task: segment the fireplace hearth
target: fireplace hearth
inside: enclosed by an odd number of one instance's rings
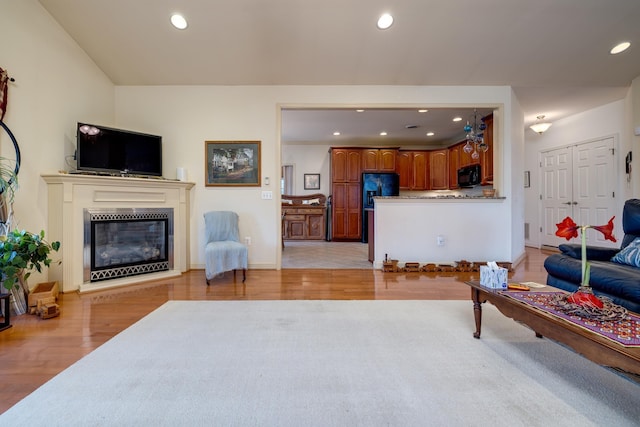
[[[170,270],[173,269],[173,208],[97,208],[95,209],[84,209],[84,282],[93,282]]]

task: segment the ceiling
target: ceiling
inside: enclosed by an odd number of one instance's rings
[[[632,80],[640,75],[640,0],[630,0],[316,0],[38,0],[116,85],[511,85],[524,110],[527,127],[541,113],[552,121],[625,97]],[[428,121],[427,117],[446,116],[452,133],[465,124],[451,124],[449,115],[457,112],[433,110],[418,117],[413,109],[384,113],[380,110],[359,116],[356,128],[352,110],[284,112],[283,142],[301,139],[311,142],[340,130],[342,141],[361,141],[384,130],[397,129],[396,140],[410,141],[415,135],[440,126],[438,137],[445,136],[445,122]],[[169,16],[175,12],[183,13],[190,25],[185,31],[171,27]],[[377,17],[387,11],[395,17],[394,25],[383,31],[376,28]],[[609,50],[620,41],[631,41],[631,48],[619,55],[609,55]],[[473,111],[468,109],[456,113],[468,117]],[[405,125],[418,124],[419,128],[405,129]],[[300,122],[289,122],[288,115]]]

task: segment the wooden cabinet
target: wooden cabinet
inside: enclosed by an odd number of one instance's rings
[[[360,183],[334,183],[332,187],[332,239],[337,241],[344,240],[360,240],[362,236],[361,193],[361,188]]]
[[[463,153],[462,148],[465,144],[457,144],[448,148],[449,152],[448,154],[449,162],[449,189],[455,189],[459,188],[458,183],[457,176],[457,172],[461,165],[460,154]]]
[[[360,176],[362,171],[361,166],[361,157],[362,159],[361,149],[343,148],[332,148],[331,159],[332,182],[360,182]]]
[[[283,217],[283,240],[325,240],[326,206],[318,206],[316,207],[282,207]]]
[[[429,157],[429,151],[420,150],[416,151],[399,151],[396,164],[396,171],[399,175],[399,186],[401,190],[425,190],[429,189],[429,180],[428,180],[430,164]]]
[[[331,218],[332,240],[362,240],[362,208],[361,185],[362,163],[362,148],[332,148],[331,153],[332,209]]]
[[[362,172],[395,172],[396,168],[396,158],[398,150],[385,148],[384,149],[370,148],[362,149]]]
[[[430,189],[434,190],[449,189],[449,172],[448,149],[442,149],[440,150],[435,150],[430,152],[429,161],[429,183]]]
[[[494,149],[493,138],[493,114],[491,114],[482,119],[486,125],[486,128],[484,132],[484,141],[489,147],[487,151],[480,153],[481,177],[481,185],[493,185],[493,153]]]

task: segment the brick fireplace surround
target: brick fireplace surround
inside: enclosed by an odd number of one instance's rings
[[[151,179],[112,176],[101,176],[59,173],[42,175],[48,190],[48,240],[57,240],[61,242],[61,249],[57,254],[63,260],[60,265],[53,263],[49,270],[49,280],[61,282],[61,291],[66,292],[77,291],[86,292],[127,285],[144,281],[177,276],[188,270],[189,260],[189,241],[190,191],[194,183],[160,179]],[[173,208],[174,228],[173,269],[165,271],[87,283],[83,276],[84,242],[84,208],[88,209],[109,208]]]

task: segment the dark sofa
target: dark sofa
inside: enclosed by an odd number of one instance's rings
[[[635,312],[640,312],[640,267],[610,261],[617,253],[631,244],[636,238],[640,237],[640,199],[632,199],[625,202],[622,221],[624,234],[619,249],[590,246],[587,246],[587,258],[591,266],[590,271],[590,284],[595,294],[610,298],[613,302]],[[544,261],[544,266],[548,273],[547,284],[557,288],[572,292],[578,289],[581,282],[581,244],[563,244],[559,246],[561,253],[551,255]],[[614,231],[614,235],[619,239],[619,234]]]

